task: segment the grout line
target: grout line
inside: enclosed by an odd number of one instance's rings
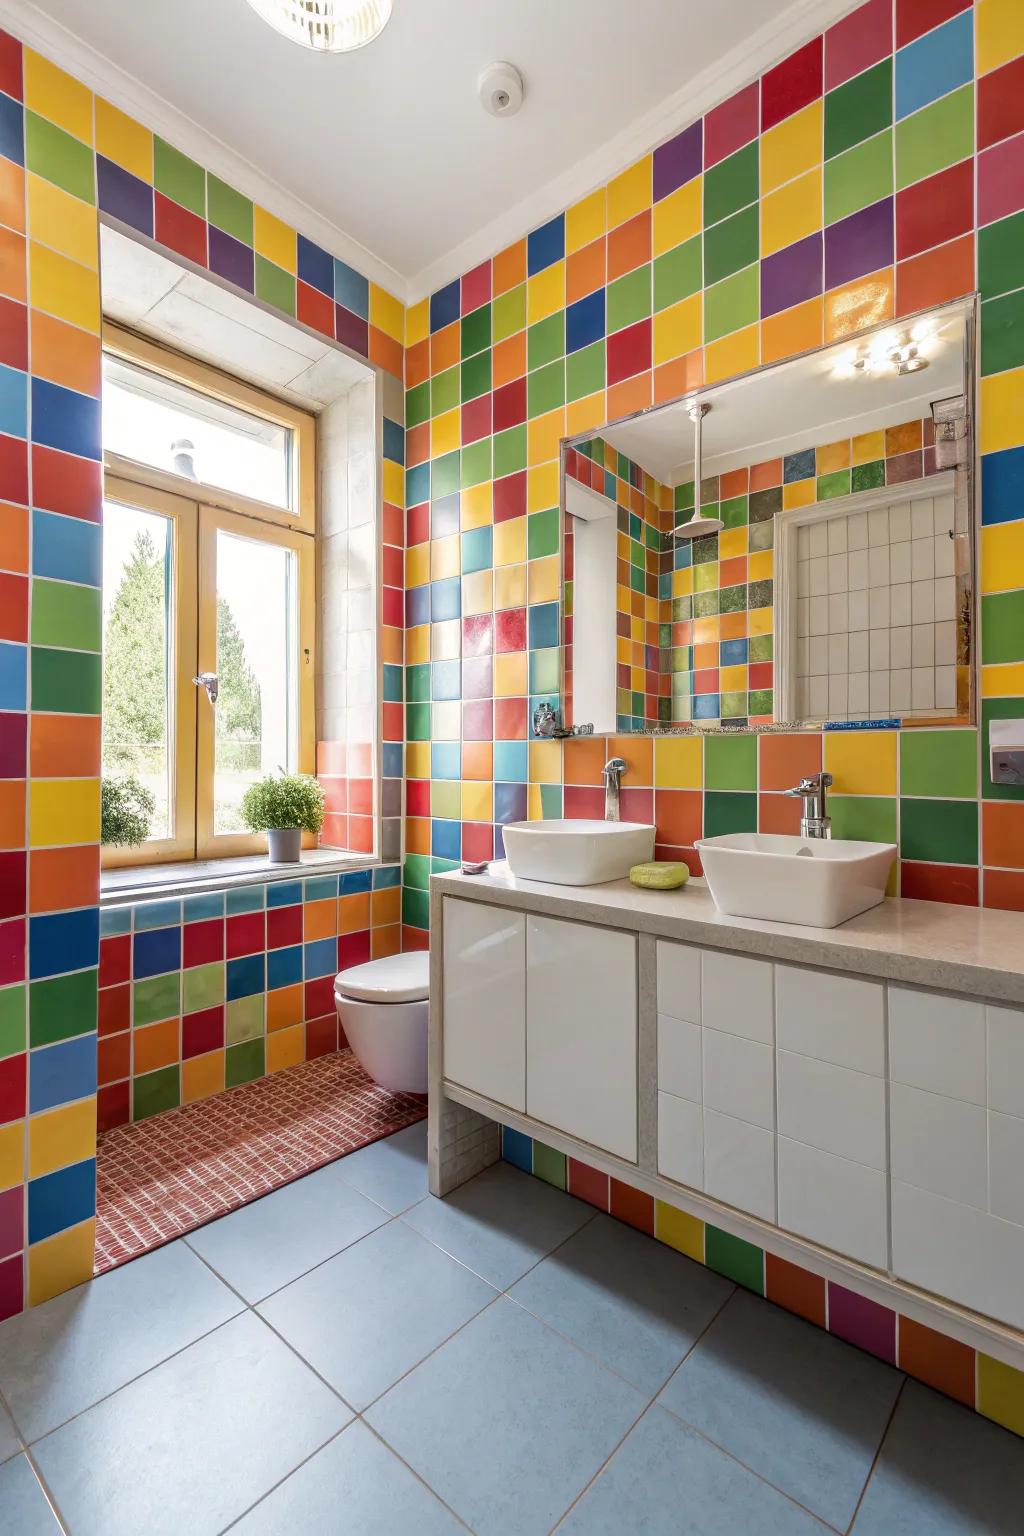
[[[852,1531],[858,1517],[869,1486],[875,1472],[881,1453],[882,1449],[889,1434],[906,1385],[909,1378],[904,1374],[896,1394],[891,1411],[871,1462],[871,1466],[866,1477],[852,1517],[847,1528],[848,1532]]]
[[[64,1536],[69,1536],[70,1528],[61,1511],[56,1499],[45,1478],[31,1450],[26,1447],[25,1455],[55,1518]]]
[[[356,1420],[352,1420],[316,1447],[290,1470],[281,1477],[256,1500],[244,1509],[225,1526],[220,1528],[219,1536],[236,1527],[240,1522],[294,1475],[342,1435]]]

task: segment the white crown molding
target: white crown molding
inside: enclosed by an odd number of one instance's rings
[[[399,298],[406,301],[408,278],[271,178],[162,97],[27,0],[0,0],[0,25],[24,43],[37,50],[104,98],[159,134],[198,163]]]

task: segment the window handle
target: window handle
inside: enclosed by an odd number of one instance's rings
[[[193,678],[194,685],[198,687],[205,687],[211,705],[215,705],[217,701],[219,690],[218,674],[215,672],[203,671]]]

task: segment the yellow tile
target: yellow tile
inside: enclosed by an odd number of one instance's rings
[[[430,542],[411,546],[406,550],[405,565],[406,585],[410,588],[425,585],[430,579]]]
[[[153,135],[151,131],[98,95],[95,99],[95,131],[97,151],[148,184],[153,184]]]
[[[981,76],[1024,53],[1024,9],[1018,0],[976,0],[976,73]]]
[[[95,1218],[90,1219],[31,1246],[28,1251],[28,1300],[30,1306],[36,1306],[67,1290],[92,1278],[95,1254]]]
[[[430,751],[430,742],[408,742],[406,748],[406,768],[407,776],[411,779],[429,779],[431,770]]]
[[[747,554],[748,540],[748,531],[745,525],[740,527],[724,529],[719,535],[719,552],[720,560],[726,560]]]
[[[527,284],[527,305],[528,323],[533,324],[565,307],[566,295],[565,261],[561,260],[529,278]]]
[[[402,665],[405,659],[403,647],[404,632],[401,628],[381,624],[381,659],[384,664],[393,665]]]
[[[868,731],[826,732],[825,737],[825,769],[833,775],[833,794],[894,795],[897,787],[897,733],[893,731]]]
[[[90,1098],[30,1117],[28,1124],[28,1175],[33,1178],[96,1156],[96,1111],[94,1099]]]
[[[672,249],[701,232],[702,226],[702,177],[699,175],[653,206],[653,253],[656,257]]]
[[[467,530],[489,525],[493,520],[493,491],[492,482],[488,481],[462,491],[460,503],[460,529]]]
[[[759,327],[755,324],[732,334],[705,347],[705,382],[710,383],[735,376],[750,371],[759,365]]]
[[[305,1059],[305,1034],[304,1027],[301,1023],[269,1034],[266,1039],[266,1064],[268,1074],[299,1064]]]
[[[760,635],[771,634],[773,630],[773,608],[767,607],[762,609],[750,609],[747,614],[747,634],[751,637]]]
[[[1024,696],[1024,663],[1011,664],[987,666],[982,666],[982,696],[986,698],[1005,698]]]
[[[29,233],[32,239],[61,253],[83,266],[96,270],[98,266],[98,244],[96,211],[94,207],[73,196],[51,182],[30,173],[26,177]]]
[[[823,103],[820,98],[761,135],[760,143],[761,165],[761,191],[763,196],[822,162],[823,154]]]
[[[558,463],[561,441],[565,434],[565,408],[559,408],[535,418],[527,424],[527,466],[534,467],[553,462],[557,484]],[[558,499],[556,494],[555,501],[547,505],[556,505]]]
[[[402,302],[384,289],[371,282],[369,296],[369,320],[371,325],[375,326],[400,344],[404,342],[405,314]]]
[[[983,526],[981,530],[981,589],[983,593],[1006,591],[1024,587],[1024,520]]]
[[[536,464],[527,471],[527,511],[531,513],[546,510],[558,505],[560,497],[559,478],[559,462],[555,459],[541,464]]]
[[[761,199],[761,244],[762,256],[767,256],[800,240],[822,227],[822,173],[819,167]]]
[[[182,1089],[183,1103],[195,1102],[225,1090],[225,1054],[223,1050],[216,1050],[182,1062]]]
[[[30,785],[29,831],[31,847],[78,845],[98,842],[100,829],[100,782],[96,779],[60,780],[35,779]]]
[[[745,690],[747,686],[747,665],[735,665],[721,668],[719,675],[721,692],[732,693]]]
[[[783,486],[783,509],[788,509],[810,505],[817,500],[816,482],[813,477],[800,481],[789,482]]]
[[[565,233],[566,250],[569,255],[587,245],[605,233],[607,226],[607,188],[601,187],[568,209],[565,216]]]
[[[704,1263],[704,1223],[699,1219],[673,1207],[660,1200],[655,1200],[655,1236],[657,1240],[670,1246],[699,1263]]]
[[[404,506],[405,498],[404,467],[386,458],[383,462],[383,496],[385,501],[400,507]]]
[[[568,435],[574,435],[600,427],[607,419],[605,391],[601,391],[568,404],[566,408],[566,430]]]
[[[452,578],[460,574],[460,543],[458,533],[448,537],[430,541],[430,576],[432,581]]]
[[[702,342],[702,295],[697,293],[655,314],[653,322],[653,360],[655,367],[698,349]]]
[[[494,606],[496,611],[525,605],[527,598],[527,569],[525,565],[516,565],[494,570]]]
[[[688,567],[674,572],[672,587],[674,597],[681,597],[691,595],[693,590],[693,567]]]
[[[432,457],[439,457],[461,446],[461,410],[457,407],[432,419],[430,426],[430,451]]]
[[[490,571],[481,571],[462,577],[462,610],[464,615],[473,615],[491,612],[492,599],[492,584]]]
[[[294,228],[259,205],[254,205],[254,249],[265,258],[289,273],[295,274],[297,269],[297,236]]]
[[[648,155],[609,182],[607,192],[608,228],[613,229],[651,206],[653,198],[653,155]]]
[[[411,665],[421,664],[430,660],[430,631],[428,625],[420,625],[409,629],[406,633],[406,662]],[[416,546],[424,548],[428,546]]]
[[[1024,1436],[1024,1372],[986,1355],[979,1351],[977,1358],[977,1407],[979,1412],[1017,1434]]]
[[[560,557],[556,554],[530,561],[528,571],[529,601],[533,603],[555,601],[560,597],[561,579]]]
[[[24,1122],[19,1120],[0,1127],[0,1190],[5,1190],[24,1182]]]
[[[429,299],[425,298],[406,310],[405,346],[412,346],[427,338],[429,334]]]
[[[526,560],[527,538],[527,518],[523,516],[498,523],[494,528],[493,537],[493,561],[495,567],[517,565]]]
[[[527,694],[527,652],[514,652],[497,654],[494,658],[494,683],[495,697],[517,697]]]
[[[853,465],[874,462],[885,457],[885,435],[883,430],[856,435],[851,441],[851,459]]]
[[[703,783],[702,742],[701,737],[657,738],[654,744],[654,774],[655,786],[659,788],[700,789]]]
[[[93,144],[93,94],[86,86],[30,48],[25,48],[23,58],[25,106],[86,143]]]
[[[987,376],[981,380],[980,395],[981,417],[980,450],[983,454],[1024,445],[1024,366],[1004,373]]]
[[[762,580],[771,579],[773,572],[773,550],[767,550],[751,552],[748,558],[748,581],[752,582]]]
[[[562,783],[562,752],[561,743],[557,741],[530,741],[529,746],[529,780],[537,784]]]
[[[545,818],[540,784],[529,784],[527,790],[528,796],[527,819],[531,821],[539,821]]]
[[[837,471],[849,467],[851,462],[851,445],[849,439],[844,439],[818,448],[816,454],[816,469],[819,476]]]
[[[462,819],[466,821],[479,822],[489,822],[493,820],[493,785],[487,781],[467,781],[462,783]]]
[[[30,300],[33,307],[95,334],[100,331],[100,292],[97,272],[70,260],[58,253],[32,242],[29,247]]]

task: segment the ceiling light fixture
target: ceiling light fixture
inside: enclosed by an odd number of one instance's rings
[[[844,352],[833,365],[832,374],[835,379],[869,378],[883,374],[890,369],[901,377],[929,367],[929,359],[925,354],[925,344],[931,341],[930,335],[922,331],[919,337],[906,338],[887,333],[874,338],[866,348]]]
[[[290,40],[315,52],[332,53],[353,51],[373,41],[383,30],[391,15],[393,0],[247,0],[252,9],[274,29]]]

